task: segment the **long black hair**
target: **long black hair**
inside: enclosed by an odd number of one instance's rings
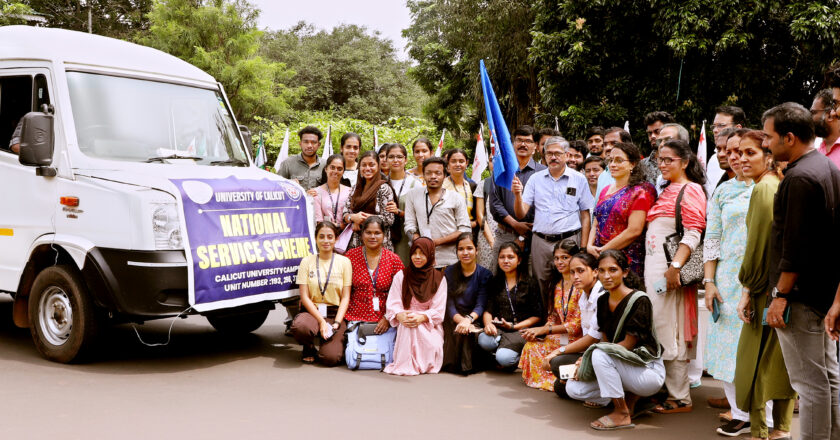
[[[448,298],[458,299],[464,292],[467,284],[460,261],[459,261],[450,266],[452,268],[444,272],[447,276]],[[473,233],[465,232],[458,236],[455,242],[457,247],[463,240],[470,240],[475,247],[475,243],[472,234]]]
[[[647,181],[643,169],[642,171],[641,161],[642,157],[639,148],[634,144],[630,142],[619,142],[614,147],[612,151],[620,150],[626,154],[629,161],[633,166],[629,178],[627,186],[632,187],[639,185]]]
[[[608,258],[612,258],[622,270],[628,270],[627,274],[623,279],[624,285],[634,290],[643,290],[644,288],[641,280],[637,274],[631,270],[630,271],[629,261],[623,251],[610,249],[609,250],[603,251],[598,258],[598,263]]]
[[[544,289],[543,300],[543,304],[546,308],[546,317],[551,314],[554,302],[554,295],[555,287],[563,280],[563,276],[557,269],[553,262],[554,255],[558,250],[562,250],[572,257],[580,252],[580,248],[576,240],[571,238],[567,238],[555,244],[552,251],[552,259],[551,284]]]
[[[660,148],[666,147],[672,150],[680,159],[688,164],[685,170],[687,179],[692,182],[701,185],[705,194],[705,184],[707,180],[705,172],[698,160],[696,155],[689,146],[688,142],[680,139],[670,139],[662,144]],[[665,181],[661,188],[664,189],[672,182]]]

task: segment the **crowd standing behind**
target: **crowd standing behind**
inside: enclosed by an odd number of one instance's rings
[[[340,364],[344,337],[364,322],[394,347],[382,369],[389,374],[412,375],[445,371],[464,375],[493,368],[511,372],[520,369],[525,385],[581,401],[594,408],[612,405],[610,412],[589,425],[598,430],[629,429],[640,414],[691,412],[691,361],[723,384],[723,395],[708,402],[724,410],[717,433],[731,437],[749,432],[754,439],[791,438],[791,421],[799,398],[800,439],[840,439],[840,381],[836,340],[840,338],[840,273],[834,266],[833,251],[840,247],[840,69],[831,76],[832,88],[818,92],[809,110],[796,103],[784,103],[763,113],[761,129],[747,129],[745,112],[734,106],[716,108],[709,164],[700,163],[685,128],[666,112],[654,111],[643,117],[651,152],[646,158],[624,129],[592,127],[583,139],[568,141],[555,130],[517,126],[511,138],[518,165],[511,189],[495,185],[491,177],[476,183],[465,175],[471,158],[458,148],[434,158],[428,138],[417,138],[410,147],[417,167],[405,170],[409,152],[402,144],[387,144],[363,153],[361,136],[350,132],[341,137],[341,153],[321,162],[317,156],[322,133],[308,126],[299,132],[301,153],[282,162],[278,173],[302,184],[315,207],[317,253],[302,260],[298,275],[302,308],[288,327],[303,348],[301,360],[331,366]],[[711,314],[702,344],[698,298]],[[704,360],[694,355],[704,347]]]

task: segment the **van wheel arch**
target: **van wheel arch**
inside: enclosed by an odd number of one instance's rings
[[[14,296],[13,319],[16,326],[22,328],[29,328],[30,325],[28,313],[28,302],[32,287],[38,274],[45,269],[54,265],[62,265],[80,270],[71,256],[61,245],[51,245],[43,244],[35,248],[32,252],[25,266],[19,282],[18,288]]]

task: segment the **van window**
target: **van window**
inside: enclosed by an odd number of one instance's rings
[[[4,151],[9,151],[11,137],[19,121],[24,115],[32,110],[33,98],[33,76],[14,76],[0,77],[0,148]]]
[[[114,160],[145,162],[155,158],[174,156],[199,157],[198,165],[248,165],[247,154],[240,140],[234,121],[218,91],[161,82],[79,72],[68,72],[67,77],[79,148],[85,155]]]

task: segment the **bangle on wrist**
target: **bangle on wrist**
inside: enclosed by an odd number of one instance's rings
[[[714,284],[715,282],[714,278],[705,278],[704,277],[703,282],[704,285],[710,283]]]

